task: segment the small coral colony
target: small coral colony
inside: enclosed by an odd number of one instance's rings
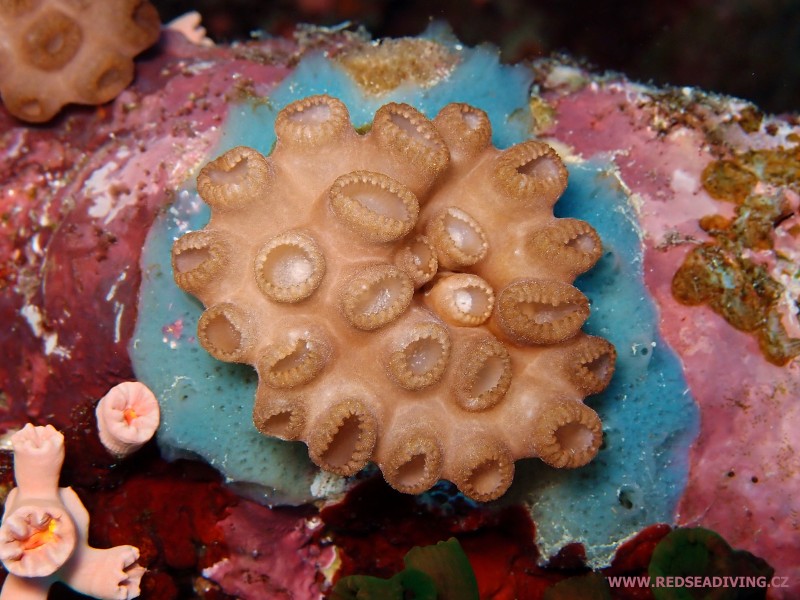
[[[176,283],[207,306],[198,326],[199,343],[218,360],[253,364],[260,378],[253,411],[256,427],[265,434],[307,442],[311,459],[325,470],[351,476],[373,460],[391,486],[403,492],[421,493],[441,479],[452,480],[466,496],[485,502],[502,496],[512,481],[515,459],[534,456],[555,467],[578,467],[592,460],[601,445],[601,421],[582,399],[606,388],[614,369],[615,349],[605,340],[580,331],[590,312],[586,297],[570,284],[601,257],[601,242],[593,228],[581,220],[554,217],[551,209],[566,187],[567,172],[557,154],[546,144],[530,140],[500,152],[490,144],[491,128],[485,112],[464,104],[449,104],[431,121],[409,105],[389,104],[378,109],[369,132],[360,135],[351,125],[345,105],[333,97],[315,96],[291,103],[276,118],[277,143],[269,159],[249,148],[236,147],[201,169],[197,191],[211,208],[212,218],[204,229],[183,235],[172,248]]]
[[[76,493],[69,487],[59,488],[59,477],[65,455],[64,436],[51,426],[35,426],[28,424],[11,436],[14,459],[14,474],[17,486],[8,493],[0,533],[0,559],[8,572],[0,596],[1,600],[34,600],[47,598],[49,588],[55,582],[62,581],[77,592],[101,599],[126,599],[138,597],[144,569],[137,564],[139,553],[137,548],[125,545],[107,549],[91,548],[88,543],[89,514]],[[158,403],[151,391],[139,382],[126,382],[116,386],[98,402],[96,412],[100,440],[112,456],[121,458],[133,452],[154,436],[159,420]]]
[[[57,0],[3,0],[0,4],[0,31],[6,39],[0,43],[0,94],[7,109],[18,118],[31,122],[47,122],[68,103],[96,105],[111,100],[130,84],[134,76],[134,57],[157,42],[160,34],[160,20],[156,9],[148,2],[140,0],[118,0],[94,3],[89,7],[83,1]]]

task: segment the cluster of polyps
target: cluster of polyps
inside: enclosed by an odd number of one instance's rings
[[[421,493],[440,479],[450,479],[468,496],[485,501],[502,495],[512,481],[515,459],[536,456],[556,467],[577,467],[593,459],[601,443],[601,421],[582,399],[607,387],[614,368],[615,352],[611,343],[580,331],[589,313],[588,299],[570,283],[596,262],[602,251],[597,233],[584,221],[554,218],[551,208],[566,187],[567,171],[554,151],[544,143],[530,140],[502,152],[490,145],[491,126],[484,112],[464,104],[449,104],[431,121],[410,106],[390,103],[377,111],[370,132],[361,135],[352,128],[346,107],[334,98],[316,95],[282,109],[276,121],[277,144],[269,159],[249,148],[236,147],[202,168],[197,190],[212,209],[209,226],[181,237],[173,247],[174,277],[179,286],[201,299],[207,308],[198,324],[199,341],[216,359],[253,364],[260,375],[253,420],[261,432],[289,440],[305,440],[312,459],[324,469],[347,476],[373,460],[393,487],[408,493]]]
[[[119,546],[108,549],[91,548],[88,543],[89,515],[76,493],[70,488],[58,488],[59,477],[64,458],[64,437],[51,426],[37,427],[29,424],[11,437],[14,454],[14,472],[17,485],[7,496],[0,532],[0,560],[9,573],[0,592],[0,600],[46,600],[51,584],[60,580],[75,590],[88,596],[106,600],[127,600],[139,596],[139,583],[146,569],[136,564],[140,554],[134,546]]]
[[[35,123],[50,120],[66,103],[100,104],[111,100],[130,84],[134,75],[133,57],[156,42],[160,34],[160,22],[156,9],[146,0],[0,0],[0,93],[8,110],[18,118]]]

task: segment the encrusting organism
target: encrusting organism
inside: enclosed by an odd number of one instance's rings
[[[147,0],[0,0],[0,95],[6,108],[17,118],[30,122],[47,122],[68,103],[99,105],[111,100],[130,84],[134,76],[133,58],[156,42],[160,35],[160,20],[155,7]]]
[[[11,437],[14,454],[14,473],[17,485],[8,495],[0,531],[0,559],[9,573],[0,593],[0,600],[45,600],[51,585],[60,580],[79,593],[103,600],[127,600],[139,596],[139,583],[146,570],[137,564],[139,553],[134,546],[120,546],[108,549],[91,548],[88,543],[89,514],[76,493],[70,487],[58,488],[59,477],[64,458],[64,436],[51,426],[35,426],[28,424]]]
[[[275,123],[277,142],[268,159],[251,148],[235,147],[201,169],[197,183],[199,194],[211,208],[211,223],[178,239],[173,246],[173,276],[180,287],[198,297],[207,306],[198,323],[198,341],[219,360],[252,364],[260,375],[253,414],[256,427],[265,434],[307,442],[312,460],[322,468],[341,475],[356,474],[369,460],[378,464],[390,485],[403,492],[419,493],[446,478],[475,500],[491,500],[503,494],[512,481],[515,459],[534,456],[556,467],[581,467],[597,454],[602,436],[600,418],[582,400],[608,386],[617,356],[611,343],[580,331],[589,314],[589,301],[571,282],[600,258],[603,249],[597,233],[585,221],[555,218],[551,209],[567,185],[567,172],[559,156],[545,142],[527,141],[502,151],[491,146],[491,127],[485,112],[465,104],[449,104],[431,121],[409,105],[392,103],[379,108],[369,131],[361,135],[352,127],[345,104],[330,96],[314,96],[292,103],[280,112]]]

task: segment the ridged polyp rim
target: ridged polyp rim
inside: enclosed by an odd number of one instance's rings
[[[587,395],[595,394],[602,391],[608,386],[615,370],[616,352],[615,347],[605,339],[592,336],[586,336],[577,343],[569,355],[567,371],[575,385]],[[599,361],[602,363],[599,371],[591,366]]]
[[[433,245],[427,237],[422,235],[417,235],[401,248],[397,253],[395,257],[395,264],[407,274],[411,279],[415,288],[419,288],[432,279],[436,275],[438,268],[437,252]],[[418,245],[424,247],[429,255],[427,262],[421,259],[418,253],[413,250],[413,247]]]
[[[268,346],[258,361],[257,368],[259,375],[267,385],[279,389],[293,388],[309,382],[317,376],[326,364],[330,353],[330,348],[326,342],[310,336],[296,337],[297,338]],[[299,363],[288,368],[278,368],[281,362],[291,358],[299,352],[302,354]]]
[[[433,123],[451,149],[455,149],[468,157],[472,157],[486,148],[490,144],[492,132],[491,124],[486,113],[482,110],[464,103],[450,103],[443,108],[434,119]]]
[[[394,381],[403,388],[411,390],[419,390],[438,382],[441,378],[449,363],[451,346],[450,338],[446,327],[436,322],[414,324],[410,333],[400,348],[391,352],[387,365],[388,372]],[[410,364],[414,358],[413,354],[418,346],[427,342],[438,344],[439,348],[439,356],[432,367],[421,373],[415,373]]]
[[[514,473],[514,460],[508,448],[501,442],[481,433],[474,433],[469,440],[470,448],[459,461],[454,479],[457,486],[464,494],[473,499],[484,502],[496,499],[504,494],[512,482]],[[477,478],[488,479],[491,485],[478,485]]]
[[[569,273],[576,275],[587,271],[598,261],[602,254],[602,243],[598,234],[587,222],[577,219],[563,218],[533,233],[530,238],[529,249],[534,258],[538,258],[569,267]],[[577,243],[580,238],[583,238],[589,242]]]
[[[381,327],[397,319],[408,307],[413,296],[414,290],[411,280],[404,272],[392,265],[374,265],[359,269],[346,283],[341,292],[341,307],[346,318],[354,327],[364,330],[373,330]],[[377,311],[364,312],[359,306],[363,301],[366,294],[370,294],[383,283],[389,281],[394,281],[398,288],[397,292],[389,305],[384,307]]]
[[[446,268],[454,269],[473,265],[485,257],[488,250],[488,244],[486,236],[482,228],[475,219],[466,212],[456,207],[449,207],[439,212],[429,223],[426,232],[428,238],[436,249],[439,263]],[[459,221],[471,231],[473,235],[479,239],[478,248],[474,250],[465,250],[465,244],[454,238],[448,228],[447,222],[451,219]]]
[[[350,229],[369,241],[378,242],[388,242],[400,239],[407,235],[415,226],[419,212],[419,204],[415,195],[406,187],[385,174],[367,171],[354,171],[338,178],[331,187],[329,193],[331,207],[335,215]],[[355,187],[373,188],[377,194],[389,195],[395,203],[394,210],[401,207],[405,214],[404,218],[400,219],[374,211],[363,203],[358,197],[353,197],[351,189]]]
[[[197,179],[197,190],[205,202],[215,210],[229,210],[243,207],[265,197],[271,186],[273,175],[272,167],[266,158],[257,151],[249,147],[239,146],[228,151],[202,168]]]
[[[292,102],[279,112],[275,124],[275,129],[278,140],[283,143],[296,144],[311,148],[337,140],[351,127],[349,113],[344,103],[337,99],[327,95],[316,95]],[[326,118],[319,120],[311,120],[306,118],[310,111],[319,111],[320,109],[327,112]]]
[[[552,344],[574,337],[588,317],[590,311],[587,298],[576,288],[563,282],[552,280],[528,279],[514,282],[500,292],[497,303],[497,310],[500,325],[505,333],[520,343],[531,344]],[[562,313],[552,316],[547,315],[555,311]],[[536,305],[533,309],[529,305]]]
[[[298,440],[302,434],[306,423],[306,407],[302,396],[280,392],[267,388],[261,387],[257,392],[253,413],[254,424],[261,433],[289,441]],[[280,415],[288,415],[281,431],[276,431],[274,427],[268,427],[268,422]]]
[[[274,237],[261,247],[254,262],[254,272],[259,289],[269,298],[275,302],[288,303],[298,302],[310,296],[318,287],[322,281],[326,270],[325,259],[316,241],[310,235],[300,231],[289,231]],[[289,285],[280,285],[268,278],[264,271],[271,257],[282,248],[302,254],[303,267],[309,269],[307,276],[303,281]],[[284,265],[284,269],[290,269],[289,265]]]
[[[250,318],[244,311],[233,303],[226,302],[211,306],[204,311],[198,322],[198,338],[202,346],[213,356],[219,360],[227,362],[243,362],[246,355],[252,345],[251,324]],[[217,319],[223,320],[237,335],[239,339],[237,347],[231,350],[226,350],[217,346],[210,337],[211,334],[209,330]]]
[[[435,435],[428,431],[413,431],[406,434],[392,446],[388,452],[389,457],[386,462],[383,470],[385,479],[394,488],[404,493],[419,494],[429,489],[440,479],[443,465],[443,452],[440,444]],[[403,469],[420,456],[424,458],[423,473],[413,484],[404,482]]]
[[[310,458],[323,469],[344,476],[353,475],[363,468],[372,456],[377,437],[377,422],[373,414],[365,403],[358,399],[348,398],[333,405],[314,422],[311,435],[308,443]],[[358,433],[356,441],[345,448],[349,457],[345,464],[332,464],[326,456],[337,441],[337,436],[342,435],[340,430],[347,425],[352,418],[357,422]]]
[[[64,68],[77,54],[83,42],[82,30],[79,24],[60,10],[50,8],[43,11],[29,27],[21,37],[22,43],[21,48],[23,52],[22,59],[38,69],[46,71],[57,71]]]
[[[468,411],[481,411],[490,409],[499,403],[505,396],[511,384],[512,379],[511,360],[509,353],[505,345],[496,339],[487,335],[485,339],[470,342],[461,352],[461,376],[455,390],[455,400],[461,408]],[[488,376],[495,380],[491,387],[478,393],[475,389],[479,378]],[[487,368],[491,368],[495,372],[488,375],[483,371]]]
[[[185,234],[174,243],[172,249],[172,262],[174,279],[177,285],[186,291],[193,292],[200,290],[221,274],[229,260],[230,252],[229,246],[222,235],[212,230],[200,230]],[[193,251],[203,251],[207,253],[207,257],[192,268],[187,270],[179,270],[180,255]]]
[[[459,273],[439,279],[427,295],[430,304],[441,318],[456,326],[471,327],[478,326],[486,321],[492,313],[495,301],[494,292],[487,282],[477,275]],[[476,294],[482,301],[484,310],[476,311]]]
[[[525,141],[502,152],[495,160],[494,180],[499,189],[508,197],[524,202],[531,202],[551,208],[567,187],[568,173],[561,159],[549,145],[536,141]],[[526,173],[531,165],[535,163],[533,174]]]
[[[381,147],[409,162],[420,171],[436,174],[445,169],[449,162],[449,152],[446,145],[432,123],[421,112],[406,104],[390,103],[383,106],[376,112],[373,122],[372,131]]]
[[[593,410],[576,400],[565,400],[551,403],[543,408],[541,415],[533,425],[534,454],[550,465],[557,468],[575,468],[585,465],[596,456],[602,441],[602,424],[598,416]],[[580,435],[587,443],[579,447],[565,447],[559,439],[559,432],[565,427],[577,429],[572,435]]]

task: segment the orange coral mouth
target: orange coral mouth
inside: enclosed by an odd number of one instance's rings
[[[137,412],[133,408],[129,408],[123,411],[123,416],[127,424],[128,425],[132,425],[131,424],[138,416]]]
[[[30,551],[59,540],[60,539],[56,532],[58,525],[56,519],[49,517],[47,522],[44,524],[42,529],[38,529],[25,540],[20,540],[20,545],[23,551]]]

